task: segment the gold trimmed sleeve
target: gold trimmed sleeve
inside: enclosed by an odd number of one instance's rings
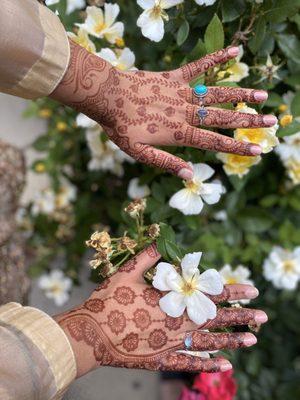
[[[52,318],[40,310],[30,307],[23,307],[19,304],[15,303],[8,303],[0,308],[0,339],[1,347],[0,370],[0,398],[4,400],[18,400],[20,397],[11,397],[9,381],[10,371],[13,371],[12,381],[14,384],[13,392],[16,387],[16,380],[18,376],[22,377],[19,386],[22,387],[22,399],[53,400],[61,399],[66,390],[70,384],[76,377],[76,363],[73,351],[69,341],[63,330],[60,327]],[[1,369],[1,362],[6,367]]]
[[[49,95],[53,92],[63,77],[68,66],[70,55],[70,51],[68,39],[66,32],[58,17],[50,10],[46,7],[42,5],[36,0],[2,0],[0,18],[0,51],[1,55],[0,72],[0,91],[6,93],[29,99],[33,99]]]

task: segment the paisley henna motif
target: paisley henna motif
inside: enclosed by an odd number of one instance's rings
[[[192,168],[187,162],[155,147],[174,145],[185,146],[190,145],[207,150],[220,151],[229,151],[233,153],[247,155],[257,155],[252,147],[216,133],[204,130],[201,135],[201,140],[188,140],[188,129],[200,123],[197,113],[197,101],[187,82],[220,63],[226,62],[237,55],[237,48],[223,49],[171,72],[120,71],[99,57],[88,52],[70,40],[71,54],[70,62],[67,72],[51,97],[60,101],[87,115],[103,126],[109,138],[125,152],[138,161],[164,170],[185,179],[192,178]],[[261,115],[244,114],[227,110],[208,108],[208,114],[202,122],[205,126],[227,128],[265,126]],[[204,101],[206,105],[228,102],[247,101],[256,101],[258,91],[223,87],[210,88]]]

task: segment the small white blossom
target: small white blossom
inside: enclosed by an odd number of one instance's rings
[[[264,262],[263,267],[263,274],[266,280],[271,281],[276,288],[280,289],[295,290],[300,278],[300,246],[295,248],[293,251],[287,250],[279,246],[275,246],[272,250],[268,257]]]
[[[115,67],[119,69],[124,71],[131,70],[137,70],[134,66],[135,62],[135,56],[133,52],[128,48],[127,47],[121,50],[120,49],[116,50],[116,52],[108,48],[102,48],[100,52],[97,55],[110,63]]]
[[[225,210],[221,210],[217,212],[213,216],[216,221],[226,221],[228,218],[227,212]]]
[[[150,189],[148,185],[140,185],[139,182],[139,178],[134,178],[130,180],[127,191],[128,196],[132,199],[140,199],[149,196],[151,192],[150,193]]]
[[[86,31],[91,35],[101,39],[105,38],[108,42],[113,44],[119,39],[123,37],[124,31],[124,24],[121,22],[115,22],[118,15],[120,11],[119,4],[104,3],[104,13],[102,9],[95,6],[91,6],[87,7],[86,11],[87,15],[85,22],[82,24],[75,24]]]
[[[250,269],[242,265],[237,266],[234,270],[229,264],[225,264],[219,271],[220,274],[222,278],[223,284],[240,284],[253,285],[254,287],[254,283],[250,278],[250,273],[251,275]],[[239,303],[248,304],[250,300],[243,299],[245,300],[240,300],[238,301]],[[232,301],[233,304],[237,301]]]
[[[137,26],[141,28],[143,35],[153,41],[157,42],[161,41],[164,35],[164,20],[169,21],[169,16],[165,10],[177,5],[183,2],[183,0],[137,0],[138,5],[144,10],[137,20]]]
[[[77,126],[85,128],[93,128],[100,127],[98,123],[93,120],[85,115],[81,113],[77,115],[76,122]]]
[[[195,0],[196,3],[201,6],[209,6],[213,5],[216,1],[217,0]]]
[[[226,78],[222,79],[222,82],[239,82],[243,79],[249,76],[249,67],[247,64],[240,61],[242,58],[244,53],[242,44],[239,47],[239,53],[237,57],[236,58],[236,62],[230,66],[228,67],[226,71],[222,71],[217,75],[221,78],[227,73],[230,75]]]
[[[279,156],[283,163],[285,163],[289,162],[293,160],[300,162],[300,131],[292,135],[283,137],[283,142],[279,144],[275,150],[276,152]]]
[[[66,277],[62,271],[55,269],[50,272],[49,274],[45,274],[40,277],[38,281],[38,285],[44,292],[46,297],[53,300],[57,306],[61,306],[65,304],[69,299],[69,292],[72,287],[72,280],[68,277]]]
[[[51,6],[56,4],[59,3],[60,0],[46,0],[45,3],[47,6]]]
[[[182,276],[175,270],[174,266],[166,262],[162,262],[157,265],[156,272],[153,281],[153,285],[156,289],[169,292],[159,300],[159,304],[162,311],[174,318],[181,316],[186,310],[189,317],[193,322],[199,325],[204,324],[207,320],[215,318],[217,309],[215,303],[206,295],[217,295],[222,293],[223,289],[223,284],[220,274],[214,269],[210,269],[200,274],[198,267],[202,254],[201,252],[186,254],[181,261]]]
[[[198,163],[200,164],[193,164],[194,176],[192,180],[184,182],[185,188],[180,190],[171,197],[169,204],[172,208],[176,208],[185,215],[194,215],[199,214],[202,210],[204,201],[208,204],[216,204],[220,199],[221,195],[225,190],[219,181],[214,181],[211,183],[205,183],[206,180],[210,178],[214,174],[214,170],[206,164]]]

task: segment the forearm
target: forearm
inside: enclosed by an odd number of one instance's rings
[[[99,122],[99,116],[104,116],[107,108],[107,101],[105,95],[107,88],[111,85],[114,78],[114,69],[111,65],[101,58],[92,54],[82,47],[69,40],[70,44],[70,60],[69,65],[63,78],[55,90],[50,97],[85,114]]]

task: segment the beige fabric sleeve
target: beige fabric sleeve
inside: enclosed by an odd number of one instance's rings
[[[64,332],[54,320],[46,314],[36,308],[24,307],[16,303],[8,303],[0,308],[0,400],[60,400],[71,382],[76,378],[76,362],[71,346]]]
[[[66,32],[58,17],[46,7],[42,5],[36,0],[1,0],[0,21],[0,91],[6,93],[25,98],[32,99],[48,95],[52,93],[63,77],[68,66],[70,54],[69,44]]]

